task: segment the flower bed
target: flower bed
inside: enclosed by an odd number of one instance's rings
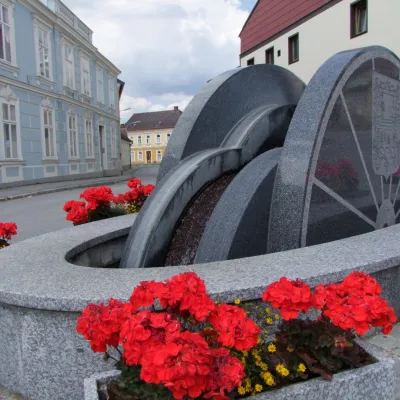
[[[139,212],[145,201],[154,189],[154,185],[143,185],[141,181],[136,178],[132,178],[127,184],[130,190],[123,194],[113,195],[111,188],[103,186],[96,188],[90,188],[81,193],[80,196],[85,201],[79,201],[71,200],[66,202],[63,209],[67,214],[66,219],[75,225],[79,225],[91,222],[128,214]]]
[[[0,249],[7,247],[11,244],[9,242],[13,236],[17,235],[17,225],[13,222],[0,222]]]
[[[109,383],[107,389],[111,400],[134,399],[206,399],[225,400],[258,395],[262,392],[276,392],[277,389],[319,376],[330,382],[335,374],[374,364],[375,359],[356,342],[356,334],[363,335],[373,326],[382,328],[388,334],[396,321],[394,311],[381,296],[381,286],[367,274],[355,272],[351,274],[340,284],[320,285],[313,291],[304,283],[283,278],[267,287],[262,298],[279,310],[282,318],[273,340],[269,338],[271,322],[271,310],[252,303],[242,305],[238,298],[236,305],[216,304],[207,295],[204,283],[195,273],[183,273],[164,282],[142,282],[133,292],[127,304],[110,298],[108,305],[89,304],[78,319],[77,331],[90,341],[92,351],[104,353],[106,360],[120,354],[116,364],[121,373],[120,379]],[[299,312],[306,313],[312,309],[320,313],[318,320],[298,319]],[[257,320],[265,320],[258,325],[248,316],[257,313]]]

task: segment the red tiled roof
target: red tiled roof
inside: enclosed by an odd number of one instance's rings
[[[129,121],[125,125],[126,129],[131,132],[132,131],[153,130],[156,129],[163,129],[174,128],[180,117],[182,113],[177,107],[172,110],[153,112],[139,113],[133,114]]]
[[[242,55],[257,46],[273,37],[311,14],[324,7],[328,7],[342,1],[340,0],[258,0],[247,21],[246,21],[240,34],[241,42],[241,53]]]

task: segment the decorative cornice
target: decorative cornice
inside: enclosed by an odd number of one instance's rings
[[[18,99],[17,97],[9,85],[6,86],[1,88],[0,91],[0,98],[6,99],[6,101],[17,101]]]
[[[93,118],[93,113],[89,112],[90,111],[85,111],[84,115],[84,119],[87,120],[92,120]]]
[[[103,117],[100,117],[99,121],[98,119],[98,124],[101,125],[105,125],[105,121],[104,121]]]
[[[71,115],[76,115],[77,113],[75,109],[76,108],[74,108],[70,105],[67,111],[68,114]]]
[[[41,101],[41,107],[47,110],[53,110],[54,108],[54,104],[52,100],[48,97],[47,97]]]

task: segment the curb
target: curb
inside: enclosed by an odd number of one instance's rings
[[[75,189],[86,188],[108,184],[114,184],[123,182],[128,181],[131,177],[123,177],[125,178],[114,179],[105,181],[80,184],[75,185],[43,190],[34,192],[20,194],[14,196],[0,197],[0,202],[2,202],[24,198],[37,196],[41,195],[54,193],[58,192],[71,190]]]

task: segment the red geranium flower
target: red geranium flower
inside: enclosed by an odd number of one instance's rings
[[[244,310],[235,306],[224,304],[218,306],[214,312],[210,315],[209,320],[219,335],[218,340],[222,345],[229,347],[234,347],[239,350],[249,350],[257,345],[258,338],[261,330],[251,319],[247,317]]]
[[[140,180],[136,178],[133,178],[129,180],[127,184],[129,188],[133,189],[138,187],[139,186],[143,185],[142,184],[141,180]]]
[[[18,235],[17,234],[17,227],[16,223],[12,222],[4,222],[6,223],[0,222],[0,238],[2,238],[4,240],[10,240],[12,236]]]

